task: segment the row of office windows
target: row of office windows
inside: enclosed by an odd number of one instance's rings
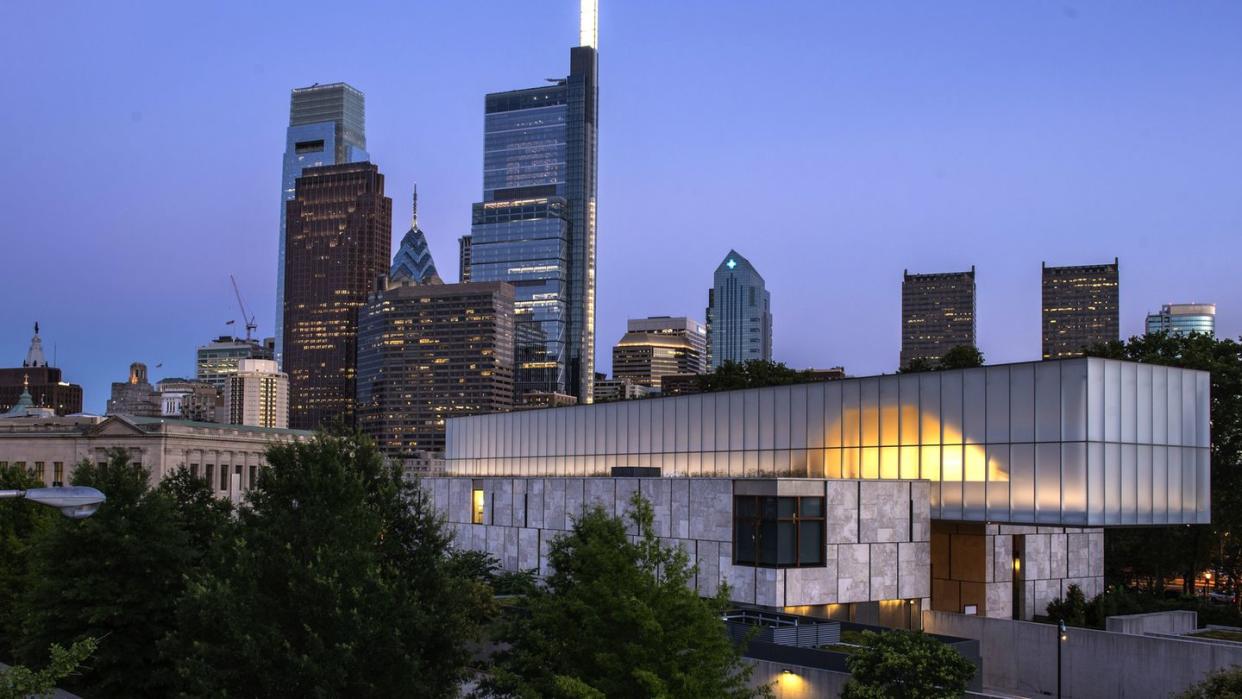
[[[258,469],[256,465],[245,466],[241,465],[233,465],[230,473],[230,465],[224,464],[204,464],[200,472],[200,465],[196,463],[190,463],[189,468],[191,477],[202,477],[209,486],[220,491],[230,491],[230,475],[237,477],[240,489],[247,490],[254,487],[257,477]]]
[[[15,470],[26,471],[32,476],[41,480],[46,484],[54,486],[65,485],[64,462],[56,461],[49,464],[43,461],[31,461],[28,469],[28,462],[22,461],[16,461],[11,464]],[[9,461],[0,461],[0,470],[7,469],[10,465]]]

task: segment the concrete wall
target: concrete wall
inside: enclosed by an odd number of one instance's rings
[[[543,576],[548,573],[547,556],[552,539],[571,528],[575,519],[596,504],[612,516],[625,516],[630,496],[638,489],[654,507],[656,533],[668,543],[682,546],[698,566],[696,589],[705,596],[715,595],[722,580],[728,582],[734,602],[776,607],[825,605],[901,599],[925,600],[930,597],[928,483],[917,481],[879,481],[803,479],[639,478],[588,477],[584,478],[432,477],[423,481],[454,532],[456,546],[492,553],[506,570],[538,569]],[[796,488],[799,494],[823,493],[826,499],[825,566],[783,569],[736,566],[732,563],[732,507],[735,485],[772,483],[782,490]],[[485,524],[472,524],[471,496],[476,484],[485,491]]]
[[[747,659],[754,667],[750,683],[752,687],[769,686],[775,699],[828,699],[839,697],[850,677],[848,673],[835,672],[827,670],[771,661]]]
[[[1180,610],[1153,613],[1111,616],[1106,619],[1106,630],[1113,633],[1182,635],[1195,631],[1198,627],[1197,612]]]
[[[1071,628],[1061,650],[1063,666],[1062,697],[1083,699],[1135,697],[1166,697],[1201,680],[1210,672],[1242,663],[1242,646],[1233,647],[1196,641]],[[924,628],[927,632],[979,639],[984,671],[984,689],[1028,696],[1044,694],[1056,696],[1057,629],[1051,625],[925,610],[923,617]]]

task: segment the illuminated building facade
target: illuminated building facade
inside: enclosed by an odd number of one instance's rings
[[[28,352],[20,367],[0,368],[0,415],[18,404],[24,394],[28,394],[33,406],[50,409],[57,415],[80,413],[83,408],[83,391],[81,386],[64,381],[61,369],[51,366],[44,353],[37,322]]]
[[[1147,315],[1145,324],[1147,333],[1156,333],[1161,332],[1173,335],[1186,335],[1197,333],[1215,336],[1215,320],[1216,308],[1214,304],[1169,304],[1162,306],[1160,312]]]
[[[284,295],[286,253],[287,203],[295,198],[297,180],[306,168],[367,161],[365,130],[365,98],[362,92],[345,83],[332,83],[293,89],[290,96],[290,118],[283,161],[278,258],[274,356],[279,363],[283,361]]]
[[[412,217],[410,228],[402,239],[390,269],[389,278],[394,281],[407,280],[420,284],[441,283],[424,233],[418,225],[417,202],[417,188],[415,187],[413,196]]]
[[[196,381],[209,384],[221,391],[225,390],[229,377],[237,373],[240,361],[251,359],[257,360],[274,359],[274,339],[270,338],[263,342],[227,336],[221,336],[205,345],[198,347],[196,354]]]
[[[280,372],[274,360],[244,359],[239,364],[238,371],[229,377],[223,396],[223,403],[227,410],[227,424],[283,429],[288,427],[289,405],[289,384],[287,374]]]
[[[594,371],[595,268],[597,172],[597,119],[598,103],[594,0],[583,2],[583,44],[570,50],[570,75],[545,86],[486,95],[485,103],[483,201],[474,205],[471,236],[462,246],[462,280],[510,282],[516,287],[518,324],[530,331],[517,330],[518,341],[528,343],[517,350],[517,393],[536,391],[575,395],[584,403],[591,400]]]
[[[628,320],[626,333],[613,349],[613,378],[629,380],[635,384],[660,389],[662,378],[667,375],[704,373],[706,369],[706,329],[702,324],[689,318],[663,316]]]
[[[1119,264],[1116,258],[1112,264],[1066,267],[1052,267],[1042,264],[1042,351],[1044,359],[1055,359],[1082,355],[1087,347],[1099,343],[1118,340],[1120,334],[1119,311]]]
[[[976,346],[976,296],[975,271],[973,267],[967,272],[917,274],[903,273],[902,292],[902,339],[900,365],[907,368],[914,359],[935,363],[956,346]]]
[[[447,418],[509,410],[513,404],[514,290],[510,284],[499,282],[463,284],[390,284],[386,290],[374,292],[360,313],[357,396],[359,428],[391,456],[414,458],[417,452],[434,453],[444,450],[445,422]]]
[[[471,271],[472,263],[472,238],[469,234],[459,238],[459,281],[462,283],[467,283],[472,281],[472,275]]]
[[[772,317],[769,294],[763,278],[746,258],[732,249],[714,272],[713,286],[709,291],[707,310],[707,338],[710,368],[714,370],[728,361],[739,363],[752,360],[772,360]]]
[[[295,198],[288,203],[284,330],[285,350],[283,369],[288,375],[290,388],[289,424],[296,429],[314,429],[339,418],[353,425],[357,358],[357,314],[378,279],[388,276],[391,251],[392,201],[384,195],[384,178],[373,163],[357,163],[306,169],[297,181]]]
[[[849,528],[870,520],[908,522],[909,507],[926,508],[932,543],[924,561],[932,608],[1029,618],[1074,583],[1090,596],[1103,587],[1103,526],[1203,524],[1210,522],[1209,375],[1204,372],[1091,357],[948,371],[861,378],[450,420],[445,470],[467,483],[556,477],[585,483],[622,481],[609,475],[614,467],[648,468],[663,481],[730,478],[736,487],[756,479],[828,484],[839,481],[924,483],[923,500],[828,501],[829,518],[839,506],[848,513],[829,536],[850,539]],[[722,498],[706,516],[729,519],[731,502]],[[824,592],[823,604],[840,602]]]

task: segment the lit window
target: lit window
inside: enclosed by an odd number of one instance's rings
[[[485,524],[485,497],[483,489],[474,489],[472,495],[472,522],[475,524]]]

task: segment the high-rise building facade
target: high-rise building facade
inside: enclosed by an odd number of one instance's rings
[[[248,359],[274,359],[273,340],[270,338],[263,342],[227,336],[221,336],[205,345],[198,347],[196,354],[196,380],[213,386],[223,393],[230,377],[237,372],[240,361]]]
[[[466,235],[459,238],[459,281],[462,283],[467,283],[471,281],[472,252],[472,239],[470,235]]]
[[[417,188],[415,187],[413,197],[412,218],[410,228],[404,236],[394,257],[389,276],[393,280],[408,280],[418,283],[439,283],[441,280],[438,274],[424,233],[418,225],[418,208]]]
[[[227,420],[229,424],[269,428],[287,428],[289,412],[289,384],[287,374],[280,372],[274,360],[244,359],[239,364],[238,371],[229,377],[224,394],[224,403],[228,412]]]
[[[34,323],[34,332],[28,352],[20,367],[0,368],[0,414],[17,405],[24,394],[28,394],[33,406],[51,409],[57,415],[62,416],[81,412],[83,408],[83,391],[81,386],[64,381],[61,369],[51,366],[43,350],[38,323]]]
[[[597,116],[598,108],[595,0],[584,0],[582,11],[581,45],[570,49],[570,75],[544,86],[486,95],[485,110],[483,201],[474,205],[469,246],[469,266],[463,263],[463,280],[511,282],[515,287],[518,342],[516,376],[518,394],[537,392],[568,394],[590,403],[594,370],[595,274],[597,170]]]
[[[613,374],[615,379],[629,379],[633,384],[660,389],[662,377],[669,375],[705,373],[706,369],[707,351],[706,329],[704,325],[690,318],[662,316],[627,320],[627,332],[613,348]]]
[[[288,202],[284,329],[285,344],[283,370],[288,374],[290,387],[290,425],[297,429],[313,429],[338,418],[353,424],[357,349],[357,312],[378,280],[388,276],[391,251],[392,203],[384,194],[384,177],[373,163],[356,163],[307,169],[297,180],[295,198]]]
[[[1090,346],[1098,343],[1118,340],[1120,334],[1119,311],[1119,263],[1116,258],[1112,264],[1063,267],[1042,266],[1042,355],[1044,359],[1052,359],[1079,356]]]
[[[709,289],[707,310],[707,336],[710,367],[713,371],[727,361],[738,363],[753,360],[772,360],[772,317],[769,294],[763,278],[746,258],[732,249],[714,273],[713,287]]]
[[[1145,325],[1147,334],[1162,332],[1172,335],[1186,335],[1198,333],[1215,337],[1215,318],[1216,308],[1214,304],[1167,304],[1162,306],[1160,312],[1147,315]]]
[[[388,455],[411,458],[418,452],[443,451],[446,418],[509,410],[513,403],[514,287],[502,282],[418,285],[407,283],[391,283],[386,290],[373,292],[360,313],[357,386],[358,424]]]
[[[126,415],[138,417],[160,417],[162,410],[159,394],[148,380],[147,366],[140,362],[135,362],[130,365],[128,379],[124,382],[112,382],[111,387],[111,395],[106,407],[106,414],[111,415]]]
[[[948,273],[918,274],[903,272],[902,295],[902,344],[900,356],[900,365],[907,368],[915,360],[935,363],[955,346],[976,346],[976,294],[975,271],[973,266],[969,271]]]
[[[278,260],[275,335],[275,357],[279,364],[283,359],[283,327],[285,267],[286,262],[287,202],[294,198],[296,182],[306,168],[367,161],[365,130],[365,99],[362,92],[345,83],[331,83],[293,89],[290,98],[290,117],[283,163]]]

